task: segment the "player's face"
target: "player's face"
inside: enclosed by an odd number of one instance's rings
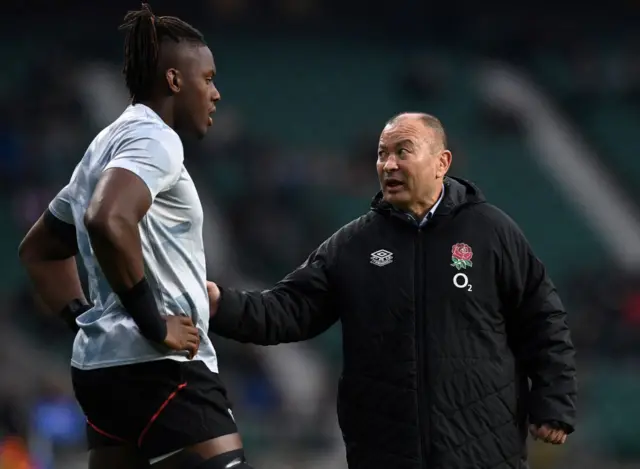
[[[198,138],[202,138],[212,124],[212,116],[216,109],[216,103],[220,100],[220,95],[214,83],[216,72],[213,56],[209,48],[204,46],[191,47],[189,53],[185,54],[183,62],[182,84],[180,92],[176,97],[177,112],[183,128],[190,133],[195,134]]]
[[[447,169],[443,167],[439,152],[442,147],[438,145],[437,136],[433,130],[425,127],[421,120],[406,118],[384,128],[379,141],[377,165],[377,170],[383,194],[385,200],[401,210],[407,210],[417,214],[424,210],[425,201],[429,201],[437,190]]]

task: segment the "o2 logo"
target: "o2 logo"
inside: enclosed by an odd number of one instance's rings
[[[467,291],[471,292],[472,290],[472,286],[469,282],[469,279],[466,274],[462,273],[456,273],[453,277],[453,284],[456,288],[463,289],[467,289]]]

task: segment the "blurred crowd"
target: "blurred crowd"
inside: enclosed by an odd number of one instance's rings
[[[522,125],[510,112],[484,102],[470,82],[474,68],[493,61],[510,64],[533,80],[577,129],[632,200],[640,180],[639,142],[634,136],[640,122],[640,38],[630,17],[610,26],[596,16],[547,15],[533,10],[457,17],[444,7],[435,21],[420,2],[400,1],[393,12],[367,12],[361,2],[220,0],[179,7],[157,1],[156,14],[175,14],[199,27],[210,40],[218,61],[222,98],[211,135],[201,142],[186,142],[186,165],[199,187],[207,218],[205,235],[211,279],[227,285],[266,288],[301,263],[310,251],[337,228],[365,211],[378,187],[374,169],[378,131],[393,113],[414,110],[436,113],[450,130],[454,174],[477,180],[493,202],[507,210],[520,223],[549,268],[568,305],[580,359],[580,424],[567,449],[533,447],[534,468],[606,468],[640,467],[640,373],[640,276],[620,267],[585,221],[573,223],[576,210],[556,202],[558,195],[540,169],[530,171]],[[127,96],[119,73],[121,44],[116,28],[128,5],[118,0],[87,24],[67,29],[43,17],[34,22],[16,10],[14,26],[24,32],[5,44],[5,60],[0,93],[0,254],[3,258],[0,317],[0,469],[44,469],[84,467],[84,420],[73,400],[67,368],[72,338],[63,325],[40,307],[17,263],[17,246],[22,236],[65,182],[91,139],[127,105]],[[215,343],[248,453],[257,467],[325,469],[346,467],[335,415],[335,392],[340,371],[340,330],[337,326],[311,343],[264,348],[244,346],[220,339]],[[70,26],[77,19],[63,1],[59,13]]]

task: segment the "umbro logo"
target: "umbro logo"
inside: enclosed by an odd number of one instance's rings
[[[375,265],[381,267],[389,264],[393,262],[393,254],[386,250],[382,249],[372,253],[370,262]]]

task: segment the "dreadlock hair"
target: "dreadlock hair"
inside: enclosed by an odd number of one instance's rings
[[[137,11],[129,11],[119,29],[126,31],[124,57],[123,75],[133,103],[149,98],[153,87],[153,82],[157,75],[158,58],[161,44],[164,39],[170,39],[176,42],[187,41],[206,45],[202,33],[177,17],[167,16],[155,17],[147,3],[142,3],[141,9]]]

